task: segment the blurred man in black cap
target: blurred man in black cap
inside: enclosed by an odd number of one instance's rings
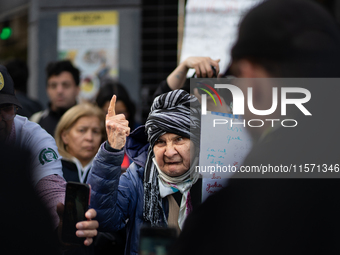
[[[337,114],[340,107],[338,97],[340,92],[339,79],[328,79],[340,77],[340,69],[337,64],[340,58],[340,32],[337,24],[322,7],[312,1],[296,0],[268,0],[251,10],[241,22],[237,40],[231,52],[233,64],[231,70],[232,74],[242,79],[237,83],[245,96],[250,86],[253,92],[253,104],[255,109],[266,110],[273,104],[272,93],[274,87],[280,89],[284,87],[280,82],[288,80],[272,78],[296,78],[288,79],[290,87],[300,87],[308,89],[312,95],[310,102],[303,105],[312,115],[307,117],[294,105],[284,117],[280,111],[273,112],[272,117],[256,115],[246,109],[245,120],[254,119],[265,122],[265,119],[295,119],[298,126],[288,128],[269,122],[258,128],[249,128],[254,140],[253,147],[242,166],[295,166],[300,174],[289,173],[285,175],[276,173],[265,175],[254,173],[236,173],[221,192],[211,196],[195,211],[189,216],[177,244],[172,254],[339,254],[340,205],[335,195],[340,193],[339,164],[339,148],[340,138],[338,134],[340,126]],[[295,79],[306,78],[328,78],[326,79]],[[312,170],[313,163],[316,168]]]
[[[5,80],[11,82],[12,82],[10,77],[7,72],[6,68],[1,68],[0,71],[0,109],[2,120],[0,123],[0,142],[4,142],[7,138],[8,139],[11,132],[13,121],[19,106],[21,109],[21,105],[14,95],[14,87],[12,86],[5,86]]]
[[[30,118],[32,114],[33,114],[44,109],[39,102],[30,98],[27,94],[27,83],[29,75],[29,71],[26,62],[19,59],[12,59],[4,64],[13,80],[15,88],[16,97],[20,103],[23,107],[18,109],[18,114],[25,117]]]

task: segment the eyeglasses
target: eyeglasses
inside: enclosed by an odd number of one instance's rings
[[[13,120],[17,112],[18,108],[17,106],[11,105],[5,105],[1,107],[0,108],[0,114],[2,118],[2,120],[6,121]]]

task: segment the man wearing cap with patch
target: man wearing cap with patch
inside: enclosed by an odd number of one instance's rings
[[[63,177],[60,158],[54,138],[37,124],[30,121],[25,117],[16,115],[17,109],[22,107],[15,95],[13,81],[5,67],[0,65],[0,115],[1,119],[0,124],[0,143],[4,143],[7,146],[14,146],[26,149],[31,153],[31,167],[32,171],[31,176],[32,181],[37,193],[50,211],[53,218],[53,224],[56,229],[59,223],[59,218],[56,211],[58,203],[64,203],[66,183]],[[88,221],[83,224],[82,230],[80,227],[79,236],[86,237],[85,245],[90,245],[92,242],[92,237],[96,235],[96,230],[98,223],[95,221]],[[92,209],[87,212],[92,216],[87,219],[95,218],[96,212]]]

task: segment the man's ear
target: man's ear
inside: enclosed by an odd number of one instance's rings
[[[260,65],[252,62],[246,59],[240,59],[237,63],[240,74],[240,78],[261,78],[259,79],[255,79],[251,81],[253,104],[256,109],[266,110],[270,108],[271,104],[270,104],[272,97],[272,86],[270,82],[266,78],[270,78],[269,73]]]
[[[68,132],[67,131],[63,131],[61,134],[61,139],[62,139],[64,144],[67,145],[69,143],[69,139]]]
[[[261,107],[257,109],[265,110],[270,108],[271,107],[272,97],[272,85],[269,80],[265,79],[254,79],[254,84],[252,87],[253,92],[252,90],[253,103],[254,107],[256,106]]]
[[[255,78],[255,74],[254,65],[249,61],[245,59],[240,59],[237,64],[240,77],[241,78]]]
[[[268,78],[270,77],[267,71],[261,66],[250,61],[246,59],[242,59],[237,62],[239,73],[240,71],[240,78]]]

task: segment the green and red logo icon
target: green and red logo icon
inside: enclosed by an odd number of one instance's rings
[[[197,82],[197,83],[207,87],[209,89],[214,93],[216,94],[217,98],[218,98],[221,105],[222,107],[222,102],[220,97],[216,90],[211,86],[205,83],[201,82]],[[214,97],[210,91],[204,88],[200,87],[197,86],[197,88],[205,92],[211,97],[215,104],[216,105],[217,105],[216,101]]]

